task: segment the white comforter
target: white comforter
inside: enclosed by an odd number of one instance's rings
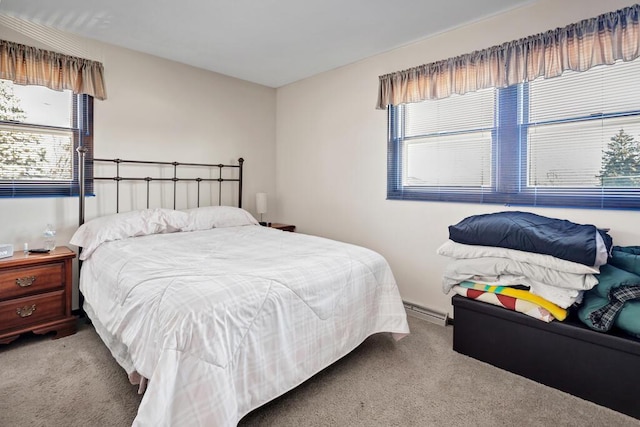
[[[450,257],[443,274],[443,291],[448,294],[453,286],[464,281],[470,281],[501,286],[525,285],[535,294],[563,308],[567,308],[581,300],[583,291],[593,288],[599,282],[595,276],[599,271],[598,267],[587,266],[546,255],[503,248],[460,244],[449,240],[436,250],[438,254]]]
[[[386,331],[398,338],[409,332],[404,309],[390,267],[380,255],[368,249],[321,238],[256,226],[244,226],[138,237],[102,244],[82,266],[80,286],[85,298],[85,307],[97,330],[118,361],[131,376],[140,375],[150,380],[134,423],[140,426],[233,426],[250,411],[296,386],[352,350],[371,334]]]

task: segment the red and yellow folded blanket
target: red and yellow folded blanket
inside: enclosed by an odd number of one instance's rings
[[[457,285],[452,288],[456,293],[463,296],[506,308],[512,310],[517,311],[543,321],[548,322],[554,319],[561,321],[567,318],[567,310],[566,310],[527,290],[513,288],[506,286],[495,286],[466,281]]]

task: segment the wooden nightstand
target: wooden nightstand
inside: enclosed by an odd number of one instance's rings
[[[291,225],[279,223],[270,223],[269,227],[274,228],[281,230],[290,232],[294,232],[296,227],[295,225]]]
[[[72,281],[72,261],[77,255],[67,247],[59,247],[47,254],[30,254],[26,256],[21,252],[15,253],[12,257],[0,259],[0,344],[6,344],[16,339],[21,334],[29,331],[39,334],[56,331],[55,339],[76,333],[76,316],[71,315]]]

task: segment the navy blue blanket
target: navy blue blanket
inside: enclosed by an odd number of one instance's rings
[[[596,239],[597,232],[602,237],[608,252],[612,244],[612,239],[605,231],[597,229],[594,225],[577,224],[567,220],[546,217],[527,212],[509,211],[468,217],[455,225],[449,226],[449,236],[451,240],[463,244],[502,247],[512,249],[549,255],[562,259],[590,266],[596,265],[597,246]]]

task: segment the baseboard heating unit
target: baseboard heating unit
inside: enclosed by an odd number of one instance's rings
[[[448,322],[448,313],[443,313],[411,303],[404,301],[403,302],[406,311],[409,316],[411,316],[434,323],[438,324],[442,326],[446,326]]]

